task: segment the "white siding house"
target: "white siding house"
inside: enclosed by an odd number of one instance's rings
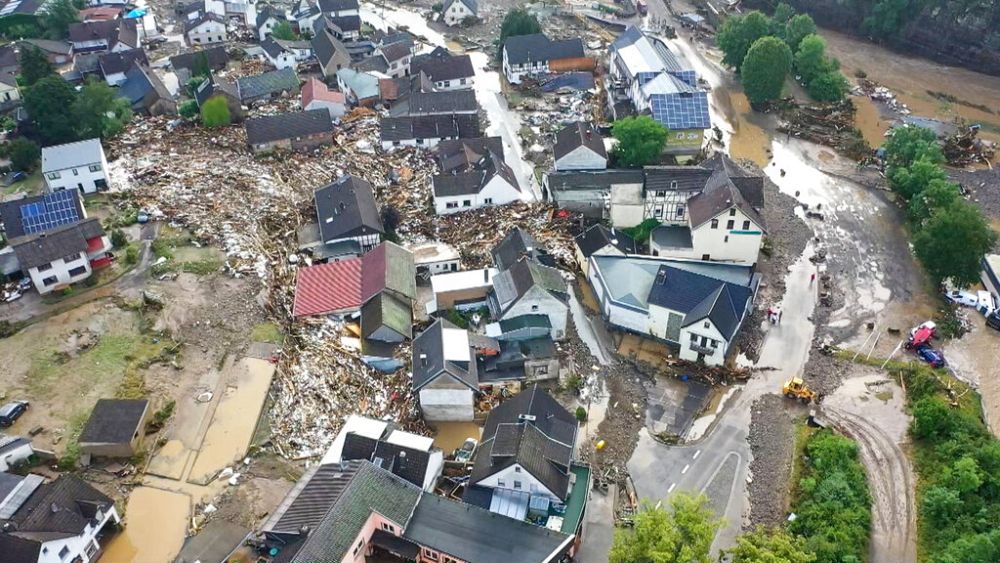
[[[193,21],[187,22],[185,34],[189,45],[193,46],[198,45],[207,45],[211,44],[222,43],[227,40],[227,28],[223,19],[215,14],[209,13]]]
[[[53,191],[77,187],[82,193],[89,194],[108,188],[107,161],[99,139],[91,139],[72,143],[42,148],[42,171],[48,191]]]
[[[38,563],[64,563],[68,561],[78,561],[82,563],[87,563],[98,560],[94,557],[100,553],[100,545],[97,540],[98,533],[109,522],[120,523],[121,519],[113,505],[105,511],[98,511],[94,519],[94,523],[88,523],[85,529],[78,535],[42,543]]]
[[[470,184],[467,189],[451,190],[453,180],[468,176],[473,176],[474,184],[478,184],[483,173],[478,171],[456,175],[443,175],[435,176],[432,180],[435,210],[438,215],[450,214],[485,207],[504,205],[520,200],[521,194],[512,175],[508,179],[500,174],[494,174],[486,179],[486,183],[481,186]]]
[[[453,26],[461,24],[469,17],[477,17],[477,7],[476,0],[449,0],[443,5],[442,12],[442,18],[445,24],[449,26]]]

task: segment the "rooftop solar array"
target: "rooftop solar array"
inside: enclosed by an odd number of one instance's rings
[[[705,92],[696,92],[692,94],[677,94],[655,95],[650,97],[651,112],[654,119],[671,130],[690,129],[706,129],[711,127],[707,95]]]
[[[76,192],[71,190],[63,190],[44,195],[39,201],[23,205],[20,210],[23,229],[25,234],[33,234],[47,231],[60,226],[77,222],[81,219],[75,202]]]

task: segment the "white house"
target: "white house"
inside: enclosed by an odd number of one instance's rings
[[[466,19],[470,17],[474,18],[478,16],[478,4],[476,0],[448,0],[443,4],[442,11],[442,19],[446,25],[451,26],[462,24]]]
[[[322,13],[330,17],[339,17],[360,16],[358,0],[319,0],[318,4]]]
[[[435,175],[432,179],[432,189],[436,214],[441,215],[493,206],[504,205],[520,200],[521,194],[519,186],[511,168],[496,153],[488,152],[475,166],[472,171]]]
[[[430,276],[450,272],[456,272],[460,268],[461,262],[460,254],[455,247],[439,241],[427,241],[419,243],[411,243],[406,247],[414,256],[414,262],[418,276]]]
[[[443,319],[439,319],[413,340],[412,381],[413,390],[418,395],[423,418],[429,421],[473,421],[475,397],[479,393],[476,360],[471,346],[468,332]]]
[[[551,339],[562,340],[565,336],[568,308],[568,290],[566,282],[559,270],[539,263],[527,257],[523,257],[493,279],[493,289],[489,296],[489,307],[494,320],[509,320],[523,315],[540,314],[548,316],[551,327]]]
[[[590,261],[588,277],[597,299],[602,317],[615,328],[662,340],[679,348],[679,357],[686,360],[703,362],[708,365],[722,365],[745,319],[750,313],[761,277],[748,266],[631,256],[592,255]]]
[[[205,45],[225,42],[227,39],[227,28],[225,20],[220,16],[214,13],[205,12],[196,18],[185,22],[185,36],[190,46],[199,45]]]
[[[551,40],[542,33],[529,35],[512,37],[505,42],[502,53],[502,69],[510,84],[519,84],[523,78],[547,74],[551,72],[573,70],[585,56],[582,39]]]
[[[423,72],[431,80],[436,91],[462,90],[474,88],[475,72],[469,54],[453,55],[446,49],[442,47],[437,47],[431,53],[423,54],[413,57],[410,64],[410,74],[415,76]]]
[[[555,162],[553,167],[557,171],[590,170],[603,170],[607,168],[608,157],[602,136],[588,122],[576,122],[565,127],[557,133],[553,149]]]
[[[431,314],[437,311],[454,309],[459,310],[477,309],[487,305],[489,293],[493,286],[493,280],[499,272],[496,268],[485,268],[477,270],[457,271],[436,274],[430,277],[432,292],[433,296],[427,305],[427,313]]]
[[[71,188],[76,188],[87,195],[108,188],[107,161],[100,140],[98,138],[42,148],[42,172],[49,192]]]
[[[0,472],[5,472],[14,467],[28,460],[34,453],[31,440],[20,436],[8,436],[0,434]]]
[[[331,119],[337,119],[344,116],[347,110],[347,105],[346,96],[341,92],[331,90],[324,84],[316,78],[308,78],[301,90],[301,103],[304,111],[308,111],[314,109],[326,109],[330,115]]]
[[[276,40],[272,38],[267,38],[261,43],[261,47],[268,61],[278,69],[293,68],[299,63],[307,60],[313,56],[312,44],[308,41],[294,41]]]
[[[47,563],[63,563],[69,561],[88,563],[96,560],[102,550],[97,538],[113,533],[121,520],[111,499],[74,475],[62,475],[50,483],[41,475],[31,474],[24,477],[2,474],[10,491],[0,502],[0,513],[4,513],[6,525],[0,532],[0,553],[18,555],[11,561]],[[40,506],[46,509],[41,512],[35,509]]]
[[[266,7],[257,13],[255,24],[259,41],[263,42],[271,35],[277,25],[281,22],[286,20],[284,14],[269,7]]]
[[[448,114],[440,115],[408,116],[383,118],[380,123],[380,138],[383,149],[389,151],[396,147],[404,146],[424,148],[429,149],[435,147],[440,141],[445,140],[467,138],[477,138],[481,136],[478,114]]]
[[[90,277],[94,268],[104,266],[110,263],[107,253],[111,250],[112,246],[97,218],[91,218],[75,223],[58,227],[54,229],[26,235],[12,239],[10,243],[18,260],[21,270],[28,274],[39,294],[46,294]]]
[[[12,108],[20,103],[21,97],[19,89],[14,75],[6,73],[0,73],[0,110]]]

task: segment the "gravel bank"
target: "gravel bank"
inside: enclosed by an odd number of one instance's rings
[[[752,479],[748,487],[750,502],[749,522],[751,527],[762,525],[780,525],[786,518],[795,435],[792,417],[785,411],[790,402],[778,395],[771,394],[760,397],[753,405],[748,440],[752,455],[749,469]]]

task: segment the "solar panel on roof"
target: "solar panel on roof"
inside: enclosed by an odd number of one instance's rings
[[[81,219],[75,203],[75,192],[64,190],[44,195],[40,201],[24,205],[20,209],[22,225],[25,234],[33,234],[43,232],[64,225],[75,223]]]

